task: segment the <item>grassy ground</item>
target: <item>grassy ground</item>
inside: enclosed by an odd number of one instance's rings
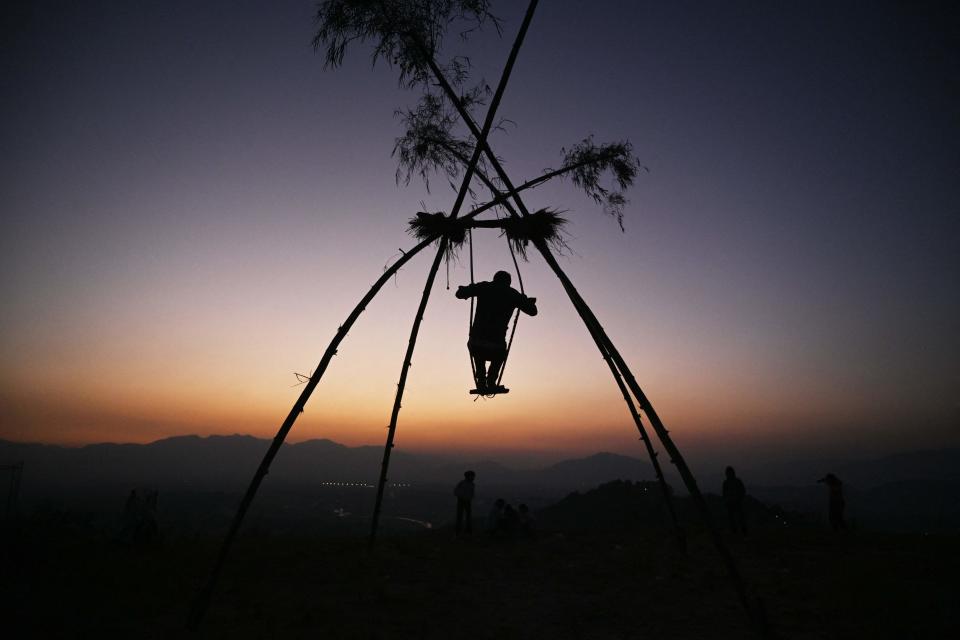
[[[191,596],[211,565],[218,539],[169,537],[162,545],[140,550],[121,548],[93,535],[28,521],[12,554],[3,559],[3,629],[20,631],[12,637],[403,638],[750,638],[750,628],[716,554],[703,534],[692,534],[688,557],[678,556],[661,532],[652,530],[627,536],[543,534],[538,540],[499,541],[480,536],[461,541],[442,531],[385,539],[370,553],[362,539],[298,538],[243,534],[232,554],[202,629],[197,634],[181,631]],[[753,589],[763,597],[769,618],[781,638],[951,638],[960,627],[960,598],[956,583],[960,570],[959,538],[853,533],[841,537],[814,530],[765,530],[744,541],[731,540],[733,551]]]

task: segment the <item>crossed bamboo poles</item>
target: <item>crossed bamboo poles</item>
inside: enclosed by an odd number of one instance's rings
[[[195,600],[188,619],[187,628],[196,628],[205,614],[229,551],[252,501],[281,446],[353,324],[386,282],[420,251],[439,239],[437,252],[430,268],[411,331],[399,379],[384,451],[369,541],[371,547],[375,542],[391,453],[407,378],[419,330],[440,263],[448,247],[448,238],[439,232],[426,238],[405,253],[382,274],[341,325],[268,449],[243,497],[219,552],[210,576]],[[731,554],[723,541],[689,467],[623,358],[591,309],[558,263],[543,238],[533,238],[534,245],[558,278],[608,366],[620,391],[647,451],[663,494],[680,548],[685,551],[685,537],[676,517],[671,494],[652,442],[643,424],[640,412],[645,414],[680,475],[709,532],[714,545],[722,558],[741,604],[763,635],[768,634],[760,601],[751,602],[745,583]],[[456,154],[467,168],[449,219],[457,219],[474,174],[494,196],[491,201],[471,211],[460,219],[463,226],[472,228],[502,226],[493,220],[474,220],[479,214],[497,206],[503,206],[512,218],[531,216],[520,193],[574,169],[584,163],[564,167],[517,186],[513,184],[487,142],[487,137],[538,1],[531,0],[481,129],[476,123],[426,47],[412,36],[414,44],[439,85],[477,142],[470,160]],[[501,191],[477,166],[483,155],[506,189]]]
[[[746,586],[733,557],[723,540],[694,477],[682,455],[621,355],[586,302],[556,260],[543,238],[533,238],[534,244],[557,277],[594,340],[601,354],[610,366],[611,372],[622,391],[624,381],[648,419],[679,473],[710,534],[713,543],[723,560],[734,588],[742,605],[763,634],[769,633],[764,618],[762,601],[751,602]],[[485,138],[480,136],[477,126],[448,81],[425,47],[419,42],[419,50],[437,81],[477,141],[488,161],[514,201],[523,218],[531,214]],[[662,487],[665,483],[654,451],[629,394],[624,394],[624,398],[646,445]],[[495,196],[502,195],[488,182],[488,187]],[[676,517],[671,504],[670,512],[675,524]],[[677,526],[678,540],[683,540],[682,534]],[[512,216],[517,213],[505,205]],[[667,504],[671,503],[668,495]]]

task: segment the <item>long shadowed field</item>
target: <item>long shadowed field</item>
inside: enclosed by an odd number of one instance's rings
[[[211,537],[168,537],[162,544],[134,551],[94,536],[27,521],[15,548],[8,545],[3,575],[4,628],[19,632],[5,637],[143,637],[510,638],[750,638],[747,621],[704,534],[693,534],[688,557],[678,556],[662,532],[653,529],[628,536],[543,533],[535,540],[494,541],[482,535],[460,541],[444,530],[384,538],[372,553],[361,538],[313,538],[247,533],[237,543],[203,628],[194,635],[181,630],[192,594],[210,566],[218,540]],[[858,532],[837,536],[818,530],[761,530],[745,541],[731,541],[744,573],[764,599],[769,619],[783,638],[944,638],[958,629],[960,598],[955,582],[960,566],[957,536],[883,535]]]

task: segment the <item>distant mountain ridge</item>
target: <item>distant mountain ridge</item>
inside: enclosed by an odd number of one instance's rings
[[[269,444],[268,440],[245,435],[215,436],[177,436],[145,444],[95,444],[74,448],[0,440],[0,463],[24,461],[24,487],[67,488],[81,489],[96,485],[153,485],[172,488],[231,491],[241,491],[252,476]],[[615,479],[643,480],[653,478],[649,464],[638,459],[611,453],[600,453],[584,458],[563,461],[540,469],[516,470],[490,460],[467,464],[442,456],[395,451],[391,457],[390,478],[394,482],[452,485],[459,481],[465,469],[472,468],[485,486],[522,485],[564,491],[585,489]],[[383,448],[375,446],[349,447],[324,438],[284,445],[270,469],[270,483],[306,485],[328,482],[377,482]]]
[[[242,491],[259,464],[270,440],[240,435],[176,436],[145,444],[93,444],[75,448],[0,440],[0,465],[24,460],[24,487],[84,488],[100,484],[125,485],[160,485],[173,488],[230,491]],[[613,480],[654,480],[654,476],[647,460],[603,452],[534,469],[518,470],[489,459],[466,463],[443,455],[393,451],[389,476],[392,481],[452,486],[468,467],[477,472],[478,482],[488,486],[527,486],[562,491],[585,490]],[[351,447],[326,439],[315,439],[293,444],[285,443],[270,470],[270,484],[305,485],[327,482],[374,483],[379,473],[382,451],[380,446]],[[833,469],[850,490],[865,491],[885,485],[935,481],[953,484],[960,480],[960,447],[912,452],[840,465]],[[763,487],[763,482],[746,477],[748,487],[760,497],[784,499],[786,487]],[[716,483],[708,476],[700,478],[702,489],[710,491]],[[811,481],[808,486],[794,488],[817,496],[818,486]],[[682,494],[683,486],[674,486]]]
[[[234,496],[245,490],[270,441],[246,435],[224,436],[177,436],[147,444],[94,444],[75,448],[0,440],[0,465],[24,461],[20,495],[24,504],[57,503],[78,505],[77,499],[102,500],[111,505],[135,487],[158,488],[164,496],[179,495],[186,503],[198,505],[197,519],[219,508],[224,519],[232,514]],[[441,517],[452,487],[469,467],[476,471],[479,490],[484,495],[526,496],[526,500],[554,501],[573,491],[585,492],[605,484],[610,486],[581,504],[582,498],[572,498],[575,507],[564,518],[578,520],[590,517],[589,501],[611,499],[613,488],[629,486],[625,483],[609,485],[613,481],[653,481],[652,469],[646,461],[611,453],[599,453],[535,469],[517,470],[488,459],[467,463],[441,455],[394,451],[389,476],[391,482],[408,484],[436,497],[424,519]],[[898,454],[878,459],[838,465],[832,469],[843,481],[849,521],[892,530],[954,531],[960,526],[960,448]],[[381,464],[381,446],[349,447],[324,438],[283,446],[263,487],[261,505],[271,504],[290,505],[290,495],[309,496],[300,500],[298,508],[312,510],[324,482],[350,510],[366,513],[361,490],[348,505],[336,484],[375,485]],[[766,504],[822,517],[826,498],[825,487],[812,481],[797,486],[768,486],[746,476],[748,494]],[[708,476],[699,478],[702,491],[716,494],[721,484]],[[182,496],[220,495],[194,503]],[[0,492],[6,491],[8,476],[0,473]],[[674,483],[678,498],[684,499],[684,486]]]
[[[882,484],[907,482],[921,480],[960,480],[960,448],[946,448],[937,450],[926,450],[902,453],[892,455],[873,460],[860,461],[844,464],[836,472],[845,482],[866,488]]]

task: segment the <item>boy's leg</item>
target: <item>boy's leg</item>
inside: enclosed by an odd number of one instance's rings
[[[492,387],[496,386],[498,377],[504,361],[505,360],[501,357],[490,360],[489,368],[486,379],[486,383],[488,387]]]
[[[475,381],[478,389],[483,388],[486,384],[485,359],[475,355],[473,357],[475,372]]]

